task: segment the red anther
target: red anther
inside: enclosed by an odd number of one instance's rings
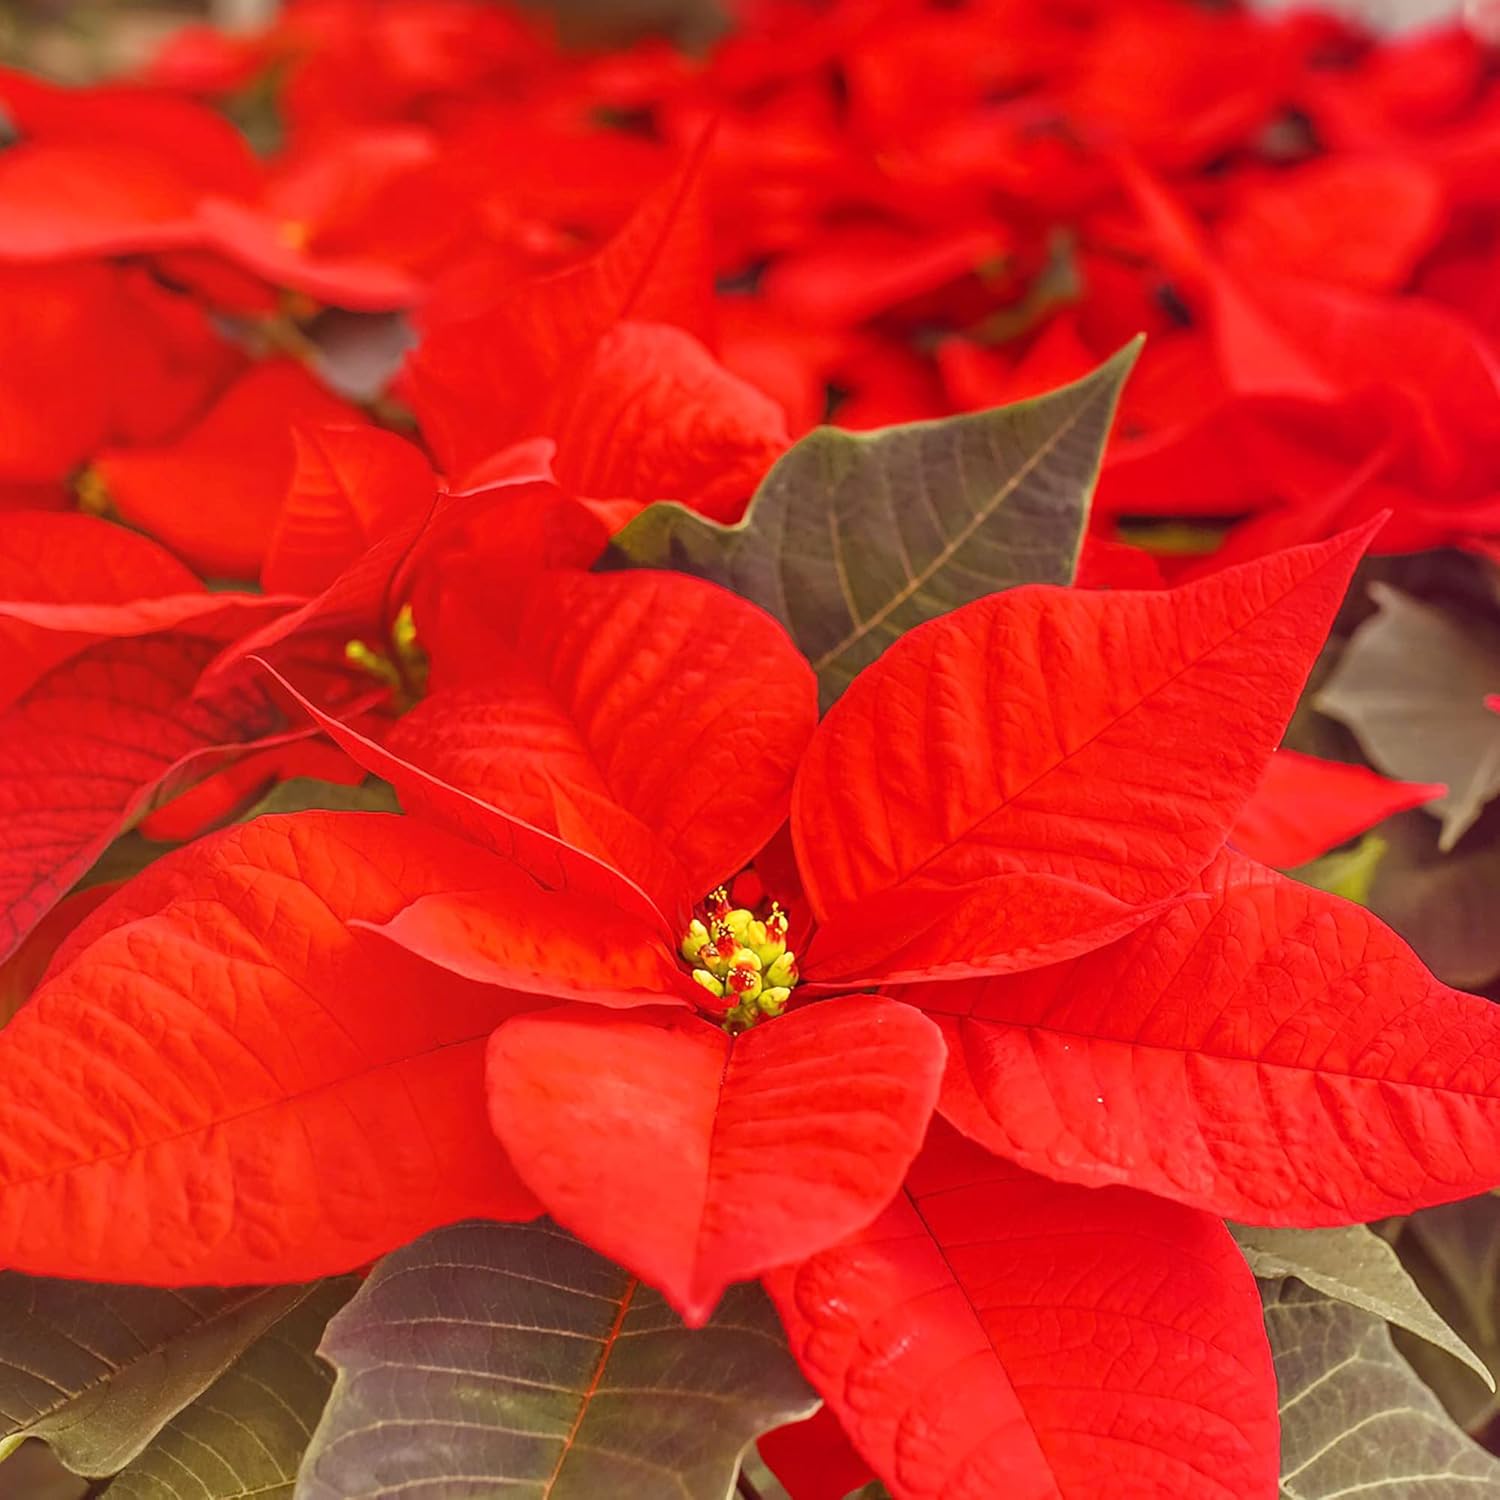
[[[766,928],[768,937],[772,942],[781,942],[786,940],[788,932],[788,920],[785,912],[777,905],[773,904],[773,910],[765,919],[764,924]]]
[[[710,943],[717,955],[728,960],[738,950],[739,944],[732,931],[721,922],[715,922],[711,932]]]
[[[724,887],[719,887],[706,898],[705,906],[706,912],[711,924],[723,921],[733,909],[727,892]]]

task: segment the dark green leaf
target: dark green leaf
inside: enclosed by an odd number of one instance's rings
[[[108,1488],[109,1500],[291,1500],[298,1466],[332,1387],[333,1372],[315,1351],[329,1319],[347,1300],[356,1284],[350,1277],[322,1283],[261,1337],[195,1401],[170,1421],[155,1440]]]
[[[1103,449],[1121,388],[1139,349],[1134,343],[1085,378],[1053,393],[993,411],[859,434],[821,427],[800,441],[772,468],[738,525],[722,526],[669,501],[651,505],[616,537],[611,565],[668,567],[722,583],[780,618],[817,670],[825,706],[907,629],[984,595],[1022,583],[1071,583]]]
[[[1234,1234],[1255,1276],[1268,1281],[1293,1276],[1311,1288],[1409,1330],[1463,1362],[1493,1389],[1493,1383],[1486,1365],[1440,1317],[1403,1266],[1391,1244],[1363,1225],[1315,1230],[1234,1226]]]
[[[1313,700],[1317,709],[1350,727],[1377,768],[1399,779],[1446,783],[1449,794],[1431,806],[1442,818],[1441,849],[1450,850],[1500,789],[1500,717],[1484,707],[1485,695],[1500,692],[1500,638],[1385,584],[1372,583],[1369,590],[1380,611],[1357,628],[1333,673]]]
[[[1500,1461],[1469,1439],[1397,1351],[1385,1321],[1290,1279],[1262,1284],[1267,1330],[1276,1364],[1282,1423],[1282,1496],[1287,1500],[1338,1500],[1357,1495],[1362,1500],[1471,1500],[1500,1492]]]
[[[339,1368],[336,1388],[298,1481],[297,1500],[339,1500],[425,1495],[447,1500],[496,1496],[542,1500],[722,1500],[731,1492],[743,1447],[763,1431],[809,1414],[818,1404],[788,1353],[776,1316],[758,1285],[733,1286],[706,1327],[687,1331],[658,1295],[557,1228],[543,1221],[527,1225],[469,1224],[439,1231],[382,1260],[352,1302],[330,1325],[322,1350]]]
[[[369,780],[360,785],[349,786],[313,778],[298,777],[279,783],[242,815],[245,820],[261,816],[314,810],[400,812],[400,804],[393,789],[381,781]]]
[[[90,1474],[109,1474],[132,1459],[176,1412],[200,1394],[258,1336],[306,1295],[305,1287],[218,1289],[158,1289],[42,1279],[9,1272],[0,1274],[0,1424],[6,1450],[28,1437],[44,1438],[72,1470]]]
[[[77,884],[77,889],[86,889],[103,884],[131,879],[176,845],[149,840],[133,829],[114,840],[103,852]]]

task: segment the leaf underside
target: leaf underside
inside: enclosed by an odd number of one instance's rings
[[[347,1301],[356,1284],[353,1278],[338,1278],[318,1285],[289,1314],[263,1334],[217,1381],[166,1425],[154,1442],[108,1488],[112,1500],[291,1500],[298,1466],[332,1386],[333,1373],[317,1355],[317,1346],[330,1317]]]
[[[199,1395],[259,1335],[306,1296],[306,1287],[238,1288],[149,1288],[36,1278],[9,1271],[0,1276],[0,1424],[6,1448],[28,1437],[43,1438],[73,1471],[88,1474],[109,1474],[129,1463],[173,1415]]]
[[[792,1361],[774,1311],[757,1285],[734,1286],[704,1329],[687,1331],[658,1294],[544,1220],[523,1226],[472,1222],[434,1232],[381,1261],[350,1305],[330,1326],[322,1350],[339,1369],[335,1391],[305,1461],[295,1500],[372,1500],[395,1495],[432,1494],[451,1500],[505,1495],[553,1500],[655,1500],[667,1494],[689,1500],[725,1500],[744,1447],[763,1431],[808,1414],[818,1403]]]
[[[1483,1361],[1439,1315],[1416,1284],[1389,1243],[1366,1226],[1356,1225],[1340,1228],[1311,1230],[1234,1227],[1234,1235],[1258,1279],[1267,1280],[1293,1276],[1313,1289],[1404,1328],[1461,1360],[1493,1389],[1493,1381]]]
[[[1262,1285],[1267,1328],[1272,1347],[1280,1393],[1282,1440],[1281,1500],[1339,1500],[1352,1494],[1377,1500],[1466,1500],[1500,1491],[1500,1462],[1465,1436],[1396,1350],[1384,1321],[1288,1279]]]

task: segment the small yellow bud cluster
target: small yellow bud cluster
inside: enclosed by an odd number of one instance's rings
[[[787,917],[777,904],[763,920],[749,909],[731,907],[726,892],[722,887],[711,894],[706,903],[706,920],[693,919],[681,943],[681,953],[692,967],[692,977],[714,1000],[728,1002],[723,1014],[723,1026],[732,1032],[744,1031],[764,1018],[781,1015],[798,978],[795,955],[787,950]]]
[[[405,604],[398,613],[391,627],[388,651],[379,650],[358,639],[347,641],[344,651],[345,657],[350,664],[391,688],[397,710],[405,710],[425,694],[428,672],[428,660],[418,640],[411,604]]]
[[[79,509],[86,514],[97,516],[110,516],[113,512],[113,503],[104,479],[97,469],[91,466],[78,474],[74,482],[74,491]]]

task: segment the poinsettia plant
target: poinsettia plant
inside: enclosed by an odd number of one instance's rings
[[[1380,41],[1345,22],[1173,0],[743,5],[723,36],[564,48],[546,21],[473,0],[295,0],[264,34],[181,33],[135,78],[68,90],[16,69],[0,81],[0,1097],[0,1445],[35,1440],[116,1500],[434,1496],[973,1497],[1454,1495],[1498,1483],[1500,950],[1486,912],[1500,827],[1500,591],[1495,584],[1500,413],[1500,65],[1475,33]]]

